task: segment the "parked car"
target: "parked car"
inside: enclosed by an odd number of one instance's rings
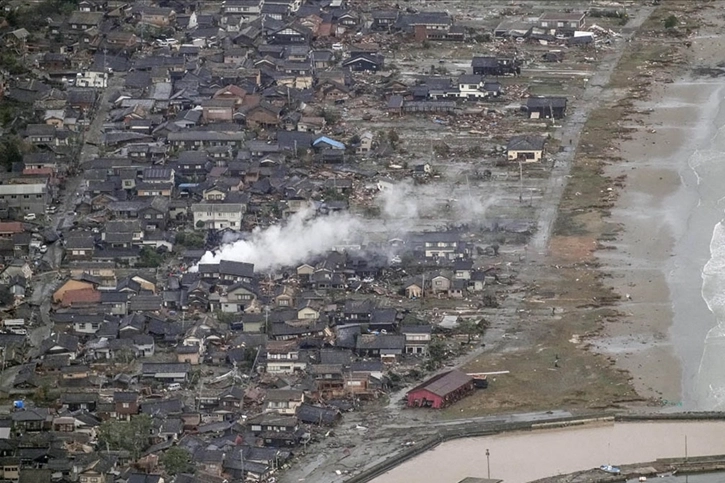
[[[37,217],[35,213],[28,213],[23,217],[24,221],[32,221],[36,220]]]

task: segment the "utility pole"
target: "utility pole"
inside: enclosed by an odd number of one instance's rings
[[[523,182],[522,163],[519,159],[519,201],[522,202]]]
[[[485,452],[487,460],[487,479],[491,480],[490,479],[490,453],[489,449],[486,449],[486,452]]]
[[[687,435],[685,435],[685,462],[687,462],[688,458],[688,446]]]
[[[240,449],[240,453],[241,471],[241,479],[242,481],[246,481],[244,474],[244,464],[243,449],[244,448]]]

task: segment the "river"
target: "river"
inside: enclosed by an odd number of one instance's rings
[[[488,437],[470,438],[451,441],[408,461],[375,479],[373,483],[406,483],[414,481],[441,483],[456,483],[467,477],[486,478],[490,472],[490,477],[509,483],[521,483],[555,475],[590,469],[605,464],[619,465],[650,461],[668,457],[684,457],[686,449],[689,456],[725,454],[725,421],[672,422],[616,423],[574,428],[505,433]],[[487,461],[486,450],[490,453]]]

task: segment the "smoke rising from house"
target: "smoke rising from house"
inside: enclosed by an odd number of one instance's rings
[[[255,229],[248,238],[225,244],[215,251],[206,252],[199,263],[215,263],[221,260],[243,261],[254,264],[257,271],[267,271],[286,266],[293,266],[301,262],[330,251],[333,247],[347,242],[361,232],[362,226],[358,219],[347,214],[336,214],[314,217],[312,211],[303,211],[293,215],[284,222],[261,229]]]
[[[255,271],[268,272],[283,267],[294,266],[329,252],[337,246],[349,244],[359,244],[367,240],[372,233],[387,239],[402,236],[413,231],[421,231],[452,224],[473,223],[483,218],[491,202],[472,196],[468,189],[456,199],[454,190],[431,184],[416,186],[408,182],[384,185],[376,197],[375,204],[380,210],[380,216],[375,219],[367,219],[348,212],[317,216],[310,210],[296,213],[283,222],[263,229],[255,229],[250,236],[237,240],[225,238],[224,243],[217,250],[208,252],[201,258],[200,263],[213,263],[223,260],[241,261],[255,264]]]

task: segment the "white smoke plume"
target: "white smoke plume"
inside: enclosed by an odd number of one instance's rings
[[[362,225],[358,219],[347,214],[332,214],[327,216],[313,217],[313,211],[302,211],[291,216],[285,222],[262,229],[255,229],[248,238],[223,245],[214,252],[208,252],[201,258],[200,263],[216,263],[223,260],[241,261],[254,264],[256,271],[267,271],[287,266],[293,266],[303,261],[328,252],[335,246],[346,243],[362,231]]]
[[[390,184],[377,195],[376,203],[380,210],[380,219],[365,219],[348,212],[322,216],[318,216],[311,210],[296,213],[280,224],[256,229],[244,239],[225,238],[221,247],[203,256],[199,263],[216,263],[222,260],[240,261],[255,264],[255,271],[268,272],[284,267],[293,266],[329,252],[336,246],[360,242],[374,233],[386,238],[394,236],[401,236],[409,232],[430,229],[449,223],[467,223],[482,220],[491,200],[472,195],[469,189],[454,194],[451,189],[443,189],[435,185],[415,186],[409,182]]]

